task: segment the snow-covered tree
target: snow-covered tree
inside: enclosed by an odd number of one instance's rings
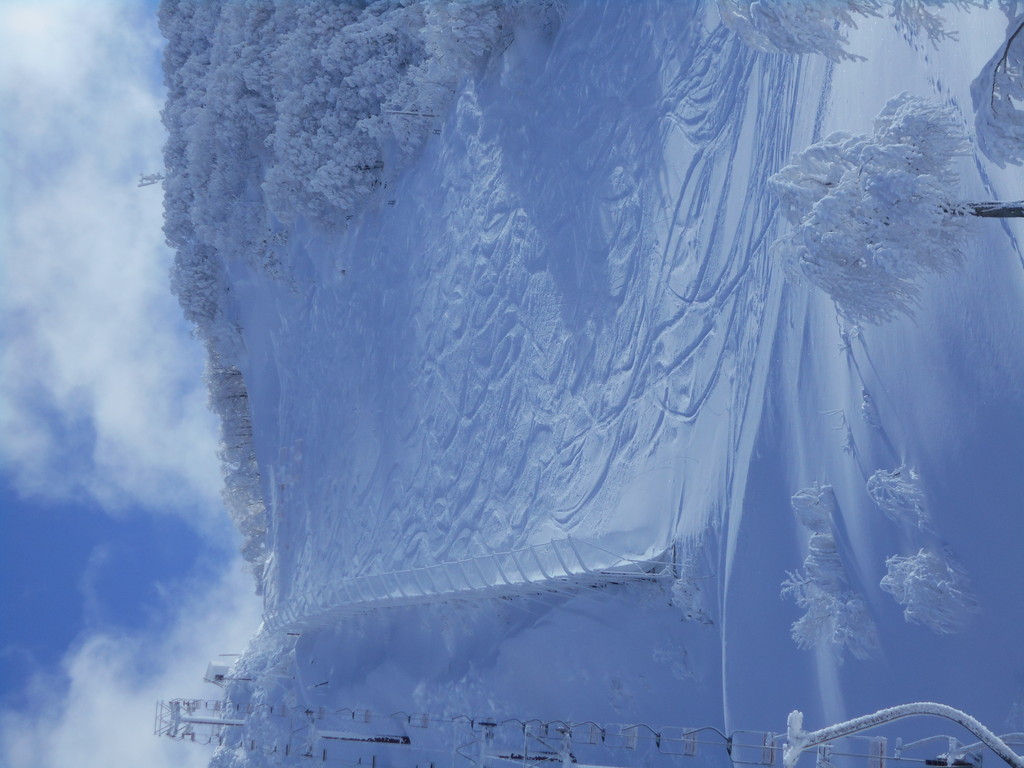
[[[832,519],[838,507],[834,491],[831,485],[816,483],[809,487],[802,489],[792,496],[791,501],[792,510],[800,523],[814,533],[828,533],[831,529]]]
[[[968,152],[968,144],[955,110],[905,93],[890,99],[875,119],[871,136],[836,132],[792,157],[791,163],[769,179],[780,200],[782,214],[795,226],[773,246],[772,253],[787,262],[791,269],[831,295],[844,316],[854,322],[883,322],[901,313],[912,313],[919,293],[917,282],[924,273],[948,271],[960,264],[968,216],[1024,216],[1024,203],[963,203],[952,198],[959,179],[952,166],[953,159]]]
[[[907,621],[924,624],[940,635],[952,633],[963,628],[978,608],[963,570],[942,557],[923,549],[909,557],[893,556],[886,560],[887,574],[880,582],[881,588],[893,595],[897,602],[904,607],[904,616]]]
[[[870,657],[877,646],[876,629],[863,600],[852,590],[832,530],[832,517],[839,508],[831,485],[816,483],[797,492],[792,498],[792,509],[798,521],[812,532],[808,544],[808,551],[801,570],[788,573],[781,590],[783,597],[791,597],[804,613],[791,627],[792,637],[799,647],[806,648],[824,645],[839,654],[845,649],[861,660]]]
[[[1017,15],[1010,19],[1005,39],[970,87],[975,110],[975,123],[978,145],[987,157],[1002,168],[1008,163],[1024,165],[1024,15]]]
[[[876,629],[863,600],[845,586],[844,580],[836,584],[820,582],[820,574],[812,574],[808,569],[801,572],[790,573],[783,585],[782,594],[793,598],[804,613],[791,627],[792,637],[799,647],[807,649],[823,644],[837,652],[837,658],[843,649],[849,650],[855,658],[866,659],[872,656],[878,644]],[[836,576],[836,572],[826,572],[831,576]],[[808,562],[814,562],[809,554]],[[826,543],[818,540],[819,546]]]
[[[915,469],[901,466],[891,471],[878,470],[869,477],[866,487],[868,493],[885,515],[894,522],[912,527],[924,529],[928,522],[929,517],[925,495],[919,481],[920,477]]]
[[[834,61],[863,58],[846,51],[848,30],[856,28],[856,17],[889,16],[900,30],[909,35],[922,33],[934,42],[956,35],[947,29],[936,9],[945,3],[960,8],[987,5],[988,0],[858,0],[718,0],[718,7],[723,23],[735,32],[750,46],[763,51],[778,53],[819,53]]]
[[[385,0],[363,3],[314,2],[292,3],[277,1],[275,22],[279,32],[269,53],[276,122],[266,141],[273,154],[263,185],[271,210],[283,220],[302,214],[330,223],[357,210],[392,179],[417,152],[446,113],[460,83],[509,37],[520,15],[550,14],[550,4],[540,0],[424,0],[415,3]]]

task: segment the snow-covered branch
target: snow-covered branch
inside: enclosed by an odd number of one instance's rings
[[[1014,202],[973,202],[963,203],[961,207],[965,209],[965,214],[986,218],[1024,218],[1024,201],[1016,201]]]

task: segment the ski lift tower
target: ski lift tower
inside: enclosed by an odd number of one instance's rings
[[[226,702],[197,699],[175,699],[170,701],[161,701],[157,702],[154,732],[156,736],[165,736],[171,739],[209,744],[213,743],[222,744],[231,741],[232,732],[245,725],[244,713]]]

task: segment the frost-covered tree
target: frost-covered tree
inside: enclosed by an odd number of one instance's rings
[[[838,506],[832,486],[816,483],[810,487],[802,489],[792,496],[791,501],[792,510],[800,523],[814,533],[826,533],[831,530],[832,520]]]
[[[329,222],[356,211],[395,176],[423,144],[446,113],[461,81],[507,40],[519,15],[549,14],[551,5],[543,0],[423,0],[414,3],[397,0],[376,0],[366,3],[341,3],[322,0],[294,3],[275,1],[277,34],[273,47],[261,49],[269,55],[276,114],[275,124],[266,141],[273,154],[262,186],[272,211],[283,220],[303,215]]]
[[[819,53],[834,61],[863,58],[846,51],[848,30],[856,28],[856,17],[889,16],[900,30],[911,36],[922,33],[933,42],[954,37],[955,33],[948,31],[936,9],[945,4],[960,8],[988,5],[988,0],[854,0],[718,0],[718,7],[723,23],[735,32],[750,46],[763,51],[779,53]]]
[[[877,646],[876,629],[863,600],[851,589],[832,529],[832,517],[839,508],[832,486],[816,483],[797,492],[792,498],[792,509],[798,521],[812,532],[808,544],[808,553],[800,570],[788,573],[781,590],[782,597],[791,597],[804,613],[791,627],[792,637],[799,647],[808,649],[822,644],[840,653],[846,648],[857,658],[864,659],[870,657]]]
[[[922,529],[926,528],[929,518],[926,500],[920,481],[919,473],[913,468],[909,468],[904,465],[890,471],[878,470],[871,475],[866,484],[867,492],[886,516],[894,522]]]
[[[979,147],[991,160],[1001,167],[1009,163],[1020,165],[1024,163],[1024,14],[1010,18],[1006,38],[972,84],[971,91],[975,112],[976,135]]]
[[[949,634],[962,629],[978,609],[966,576],[960,567],[937,555],[923,549],[908,557],[894,556],[886,559],[887,575],[881,580],[880,587],[894,596],[897,602],[904,607],[904,616],[907,621],[924,624],[939,634]]]
[[[791,634],[798,646],[805,649],[821,645],[831,648],[839,654],[846,648],[858,659],[870,658],[878,644],[876,629],[863,600],[848,587],[833,537],[829,534],[812,534],[809,553],[801,571],[788,573],[782,587],[782,596],[792,597],[797,605],[805,613],[791,626]]]
[[[955,111],[950,108],[905,93],[890,99],[875,119],[871,136],[836,132],[792,157],[791,163],[769,179],[781,203],[781,211],[794,227],[773,245],[773,254],[787,262],[791,269],[831,295],[843,315],[853,322],[883,322],[901,313],[910,314],[917,303],[919,278],[926,273],[947,271],[960,265],[968,216],[1024,217],[1024,203],[958,202],[953,196],[959,180],[951,164],[956,156],[966,154],[969,146]]]

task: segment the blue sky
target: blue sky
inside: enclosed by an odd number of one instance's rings
[[[240,650],[258,622],[259,602],[237,554],[238,539],[220,502],[215,420],[206,408],[201,355],[169,290],[167,276],[173,255],[163,242],[160,187],[136,188],[137,174],[161,169],[161,47],[154,2],[0,1],[0,329],[0,591],[0,764],[11,766],[205,765],[210,755],[193,746],[164,743],[150,733],[155,699],[212,694],[201,681],[207,657]],[[105,701],[121,716],[100,715]]]
[[[195,529],[178,516],[136,514],[117,519],[95,504],[22,499],[6,481],[0,487],[0,505],[3,509],[4,535],[0,540],[0,577],[6,606],[0,624],[0,693],[9,700],[29,684],[33,674],[58,667],[63,657],[83,633],[102,628],[125,632],[163,630],[169,618],[168,595],[185,574],[205,572],[210,579],[216,574],[216,559]]]

